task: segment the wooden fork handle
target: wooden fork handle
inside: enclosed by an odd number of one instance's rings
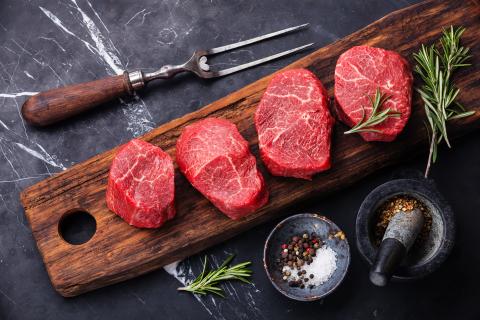
[[[128,71],[121,75],[113,76],[98,80],[63,87],[42,92],[27,99],[22,107],[22,113],[23,117],[29,124],[37,126],[44,126],[55,123],[73,116],[114,99],[133,94],[133,88],[129,78]]]

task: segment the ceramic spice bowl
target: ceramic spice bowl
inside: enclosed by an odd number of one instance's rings
[[[302,301],[312,301],[320,299],[326,296],[335,290],[343,280],[348,270],[350,259],[350,251],[348,242],[345,237],[335,237],[334,235],[343,234],[336,224],[325,217],[315,214],[305,213],[291,216],[280,222],[271,232],[266,241],[264,249],[264,264],[265,270],[269,279],[275,288],[281,293],[291,299]],[[315,233],[324,244],[333,250],[336,254],[336,268],[328,279],[323,283],[310,288],[291,287],[283,278],[281,267],[279,267],[277,260],[281,254],[283,244],[294,236],[303,234],[305,233],[310,234]]]

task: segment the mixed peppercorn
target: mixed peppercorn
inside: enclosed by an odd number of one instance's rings
[[[288,285],[292,287],[297,287],[304,288],[308,285],[308,281],[314,278],[313,274],[307,275],[305,270],[301,269],[305,264],[310,265],[312,262],[316,254],[316,250],[323,245],[323,241],[317,236],[315,232],[309,233],[305,232],[301,235],[296,235],[292,237],[287,241],[281,245],[281,251],[277,260],[277,263],[282,273],[284,281],[288,281]],[[313,285],[309,285],[309,288],[313,288]],[[292,274],[297,276],[292,278]]]

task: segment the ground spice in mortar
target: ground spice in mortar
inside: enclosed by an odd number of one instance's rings
[[[432,226],[432,216],[426,205],[419,200],[410,196],[400,195],[392,198],[387,201],[377,210],[378,218],[375,227],[375,241],[377,245],[380,245],[383,236],[389,223],[395,214],[401,211],[410,211],[417,208],[424,214],[424,223],[420,233],[415,242],[414,246],[427,239]]]

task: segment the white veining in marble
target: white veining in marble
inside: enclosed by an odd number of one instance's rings
[[[39,92],[30,92],[26,91],[28,92],[9,93],[0,93],[0,98],[13,98],[25,96],[31,96],[36,94]]]
[[[9,130],[10,130],[8,126],[0,119],[0,125],[4,127],[4,129]]]
[[[175,261],[163,267],[163,268],[167,273],[171,275],[181,283],[184,285],[186,285],[186,279],[183,270],[179,269],[179,263],[180,265],[181,261]]]
[[[106,31],[110,33],[109,29],[107,27],[103,21],[100,16],[97,12],[92,5],[90,1],[86,0],[87,3],[91,9],[94,13],[97,18],[98,18],[102,25],[105,29]]]
[[[170,28],[163,28],[159,33],[159,38],[157,41],[159,44],[164,45],[166,46],[171,45],[174,43],[178,36],[177,32],[172,28],[168,27]]]
[[[28,77],[33,80],[35,80],[35,77],[28,72],[29,71],[24,70],[24,74]]]
[[[28,180],[40,178],[42,178],[46,177],[50,175],[49,173],[45,173],[43,174],[38,174],[30,177],[16,178],[18,179],[8,180],[0,180],[0,184],[13,183]]]
[[[20,143],[16,142],[15,143],[18,147],[31,155],[52,166],[55,167],[59,168],[66,171],[66,167],[62,164],[55,161],[51,155],[46,152],[44,148],[40,145],[36,144],[40,150],[42,152],[39,152],[28,147]]]
[[[146,11],[145,7],[144,9],[141,10],[135,13],[124,25],[125,26],[129,25],[132,21],[140,15],[142,15],[142,17],[140,25],[143,25],[145,21],[146,16],[152,14],[152,11]]]
[[[125,68],[119,57],[119,52],[109,37],[105,36],[95,23],[77,3],[75,0],[71,0],[75,8],[80,15],[84,26],[93,44],[83,39],[67,28],[60,18],[49,10],[40,6],[40,8],[45,15],[62,30],[71,36],[82,42],[88,50],[105,63],[107,67],[106,71],[110,74],[122,74]],[[136,96],[130,101],[120,100],[123,106],[122,110],[127,121],[127,125],[126,129],[131,132],[134,137],[141,135],[153,129],[155,125],[152,121],[152,117],[146,105],[142,99]],[[108,30],[105,25],[104,28],[108,34]],[[95,15],[101,20],[97,12]]]
[[[59,42],[54,38],[41,36],[41,37],[38,38],[41,39],[53,42],[55,44],[56,44],[61,51],[66,52],[65,48],[61,46]]]
[[[107,64],[115,74],[122,74],[124,70],[121,63],[120,59],[116,53],[118,51],[113,44],[111,40],[105,38],[105,37],[97,26],[89,16],[80,8],[75,0],[71,0],[75,6],[77,10],[81,15],[83,22],[88,31],[88,33],[93,41],[97,50],[97,52],[100,56]]]

